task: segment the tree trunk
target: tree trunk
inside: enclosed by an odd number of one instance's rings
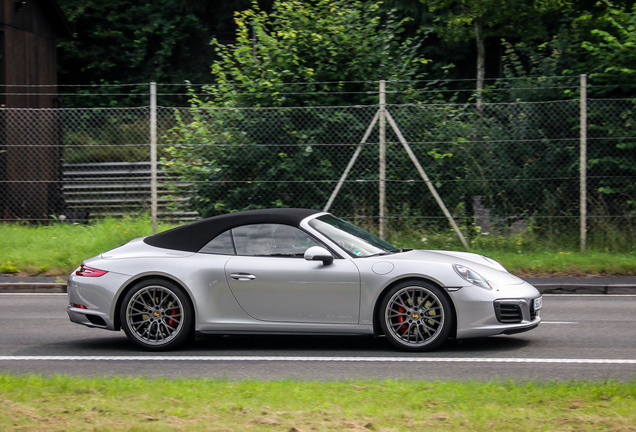
[[[481,114],[483,109],[483,96],[482,92],[484,87],[485,69],[485,45],[483,37],[483,22],[479,19],[474,19],[475,30],[475,34],[477,49],[477,80],[476,84],[477,98],[477,109],[479,114]]]
[[[483,116],[483,93],[485,74],[485,47],[483,35],[483,22],[479,19],[474,19],[475,33],[477,52],[477,68],[476,91],[476,108],[477,114],[473,131],[473,142],[471,146],[477,144],[481,139],[481,123]],[[473,203],[476,197],[472,196],[468,196],[465,200],[466,208],[467,212],[466,217],[466,224],[469,238],[473,238],[477,235],[476,226],[476,220]]]

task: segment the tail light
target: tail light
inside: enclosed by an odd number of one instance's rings
[[[108,272],[106,271],[91,268],[84,265],[81,265],[80,269],[75,272],[76,276],[93,277],[99,277],[104,275]]]

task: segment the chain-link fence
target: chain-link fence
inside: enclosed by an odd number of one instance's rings
[[[385,139],[380,135],[380,121],[371,128],[380,105],[361,105],[326,107],[198,107],[84,108],[37,109],[4,108],[0,110],[0,218],[9,221],[46,221],[56,217],[83,221],[106,216],[119,217],[151,211],[150,122],[154,116],[157,126],[157,217],[177,221],[188,220],[244,209],[275,207],[326,208],[340,216],[376,227],[382,214],[391,226],[412,223],[448,228],[446,217],[414,162],[418,162],[447,209],[461,227],[480,226],[482,231],[500,230],[518,223],[577,223],[581,215],[581,100],[577,98],[535,102],[484,103],[479,109],[475,103],[415,103],[385,105],[397,128],[387,123]],[[636,99],[589,99],[586,104],[587,184],[587,218],[632,219],[636,210]],[[385,153],[386,166],[381,164],[381,147]]]

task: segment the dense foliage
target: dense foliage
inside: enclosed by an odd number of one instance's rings
[[[481,97],[490,104],[483,108],[455,103],[463,98],[440,92],[423,92],[421,78],[432,72],[429,61],[418,55],[427,40],[402,38],[410,20],[398,20],[394,14],[383,14],[380,5],[367,2],[277,2],[269,15],[254,5],[251,9],[236,13],[237,39],[235,45],[215,42],[218,58],[211,67],[216,84],[207,87],[207,98],[192,97],[192,111],[179,113],[180,127],[172,129],[163,162],[184,179],[198,185],[196,209],[204,215],[250,208],[281,206],[323,207],[334,187],[323,182],[339,178],[374,115],[378,94],[368,84],[383,79],[394,80],[390,103],[416,102],[415,108],[404,108],[400,123],[429,175],[442,187],[446,203],[457,212],[472,215],[476,196],[497,215],[526,218],[536,215],[576,216],[578,193],[578,101],[578,78],[553,81],[575,57],[585,65],[594,45],[582,39],[607,35],[628,12],[613,12],[606,33],[575,31],[561,33],[539,47],[526,42],[503,41],[502,72],[508,79],[485,87]],[[591,186],[604,206],[603,195],[633,195],[633,185],[607,177],[612,172],[630,176],[634,150],[622,138],[632,135],[630,103],[620,106],[590,105],[591,138],[620,138],[611,142],[619,152],[610,157],[606,146],[595,146],[590,150]],[[417,184],[407,182],[419,176],[391,131],[387,139],[397,144],[389,147],[389,178],[393,183],[388,202],[390,214],[435,215],[440,212],[432,198],[414,193]],[[344,191],[338,199],[343,208],[358,214],[378,214],[376,191],[361,193],[360,187]],[[377,146],[363,150],[352,175],[358,180],[377,181]],[[470,5],[489,26],[504,31],[510,26],[501,20],[513,10],[501,11],[499,18],[491,16],[498,1]],[[517,5],[523,19],[552,11],[558,4],[547,1],[538,6]],[[367,111],[281,109],[287,107],[357,105],[371,105]],[[587,19],[578,18],[577,27],[590,26],[592,21],[604,23],[610,18],[589,15]],[[538,105],[528,104],[502,105],[492,103],[511,101],[559,101],[565,101]],[[432,9],[455,6],[452,2],[429,2]],[[468,16],[453,15],[457,32]],[[568,54],[567,47],[574,40],[580,48]],[[629,45],[629,38],[623,34],[615,40]],[[513,40],[523,36],[523,32],[510,30]],[[378,143],[377,130],[369,141]],[[608,110],[617,110],[616,121]],[[245,107],[263,107],[257,112]],[[633,204],[631,197],[621,203]],[[421,105],[433,101],[438,105]]]
[[[346,165],[348,156],[334,158],[333,153],[341,150],[322,144],[347,145],[346,149],[362,137],[377,108],[354,110],[343,109],[334,114],[318,109],[279,109],[286,106],[349,106],[359,104],[377,104],[377,81],[381,79],[415,79],[422,74],[427,61],[417,55],[417,42],[413,40],[399,41],[402,21],[389,16],[381,20],[379,5],[371,3],[323,0],[313,3],[294,1],[276,3],[272,14],[266,14],[257,7],[236,14],[237,42],[228,46],[216,42],[218,58],[211,67],[217,85],[205,87],[209,95],[205,98],[193,97],[193,110],[179,117],[180,127],[173,129],[168,139],[174,144],[166,150],[165,164],[181,175],[184,180],[198,182],[200,201],[197,209],[203,215],[255,207],[288,206],[318,207],[324,205],[333,186],[326,187],[317,181],[338,177]],[[250,157],[246,158],[244,145],[257,144],[249,149]],[[273,107],[255,112],[244,107]]]
[[[124,97],[88,96],[66,98],[66,104],[75,106],[147,105],[147,96],[133,97],[135,93],[148,93],[147,87],[130,87],[125,84],[154,82],[165,83],[182,83],[186,80],[197,82],[209,82],[209,69],[215,54],[209,42],[215,36],[226,42],[233,41],[235,28],[232,18],[233,10],[250,7],[250,0],[236,0],[229,2],[222,0],[155,0],[151,2],[139,2],[128,0],[58,0],[75,34],[73,38],[62,40],[59,45],[60,83],[71,85],[92,85],[123,84],[117,88],[79,88],[81,93],[123,93]],[[134,94],[126,98],[125,93]],[[269,5],[270,1],[261,2]]]
[[[375,25],[370,22],[367,28],[351,26],[344,19],[336,19],[330,33],[326,29],[327,21],[311,21],[296,14],[286,14],[283,9],[292,7],[294,2],[267,0],[160,0],[142,3],[125,0],[58,0],[76,34],[74,38],[60,41],[60,81],[65,84],[100,84],[161,82],[166,83],[211,82],[210,65],[218,59],[210,42],[213,38],[222,45],[231,44],[238,39],[249,49],[247,40],[258,41],[252,48],[277,52],[282,61],[298,66],[276,77],[283,80],[289,74],[307,81],[336,81],[346,79],[336,66],[341,59],[329,57],[334,53],[326,46],[359,43],[382,51],[382,46],[371,46],[364,38]],[[555,74],[562,75],[599,72],[628,73],[632,70],[635,16],[632,1],[560,0],[387,0],[377,5],[372,0],[358,2],[367,7],[382,8],[371,20],[409,20],[400,23],[404,31],[390,36],[398,43],[417,35],[426,37],[426,41],[417,47],[419,56],[434,61],[427,68],[427,78],[477,78],[478,40],[483,42],[485,79],[502,76],[506,49],[502,39],[513,45],[520,44],[535,51],[556,43],[563,54]],[[293,33],[277,36],[284,42],[297,31],[305,42],[305,48],[287,53],[279,50],[286,45],[267,45],[258,33],[260,16],[275,9],[273,20],[298,18],[296,25],[286,24]],[[311,29],[321,28],[323,52],[312,46]],[[357,3],[350,0],[346,2],[332,2],[332,16],[341,17],[347,13],[342,5]],[[297,67],[311,63],[317,58],[322,59],[324,68],[313,71]],[[315,0],[303,2],[305,11],[321,2]],[[275,78],[263,68],[262,77],[275,82]],[[392,19],[385,14],[392,9],[395,13]],[[381,54],[367,49],[367,55]],[[408,74],[400,79],[413,78]],[[407,64],[402,72],[410,69]],[[226,78],[238,78],[229,74]]]
[[[388,0],[384,2],[343,0],[285,1],[196,1],[163,0],[143,5],[124,0],[60,0],[79,38],[60,44],[63,83],[210,82],[206,87],[191,85],[191,109],[179,109],[176,116],[179,125],[164,136],[163,163],[198,190],[194,208],[204,215],[250,208],[278,206],[322,207],[346,165],[378,108],[377,81],[392,80],[388,104],[410,103],[399,123],[454,213],[471,215],[475,196],[496,215],[524,217],[547,214],[572,217],[577,213],[578,183],[578,75],[590,74],[590,96],[599,100],[588,104],[589,150],[589,188],[598,213],[631,215],[636,204],[633,102],[604,103],[601,98],[634,97],[636,13],[631,1],[561,0]],[[418,176],[396,137],[389,130],[389,180],[394,182],[388,198],[392,214],[427,216],[439,211],[432,199],[414,193]],[[376,192],[360,193],[361,187],[343,191],[338,203],[358,214],[378,215]],[[378,168],[377,146],[366,146],[350,175],[376,189]],[[102,98],[89,100],[93,106],[120,103]],[[377,129],[368,142],[378,143]]]

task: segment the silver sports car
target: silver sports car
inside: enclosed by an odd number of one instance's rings
[[[410,351],[433,350],[446,340],[525,332],[540,324],[541,295],[533,286],[509,273],[497,262],[481,255],[460,252],[400,249],[357,227],[326,212],[303,209],[270,209],[240,212],[205,219],[158,234],[138,239],[85,261],[71,276],[68,283],[70,321],[92,327],[118,331],[121,327],[132,342],[145,349],[163,350],[177,347],[197,334],[334,334],[383,335],[396,347]]]

